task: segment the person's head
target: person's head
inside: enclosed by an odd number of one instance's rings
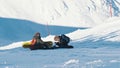
[[[36,36],[40,36],[40,33],[38,32],[34,35]]]
[[[60,37],[59,36],[55,36],[54,39],[56,41],[60,41]]]
[[[41,37],[39,32],[36,32],[34,36],[36,38],[40,38]]]

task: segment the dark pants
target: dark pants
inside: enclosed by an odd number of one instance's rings
[[[67,47],[68,45],[68,43],[58,43],[58,42],[55,44],[62,48],[63,47]]]
[[[49,47],[45,44],[41,44],[39,45],[35,45],[30,47],[31,50],[43,49],[47,49]]]
[[[38,45],[33,45],[35,46],[31,46],[30,49],[33,50],[44,48],[42,46]]]

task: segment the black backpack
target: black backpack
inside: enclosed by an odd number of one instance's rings
[[[64,40],[64,42],[69,43],[70,42],[70,38],[67,36],[63,34],[61,36],[62,40]]]

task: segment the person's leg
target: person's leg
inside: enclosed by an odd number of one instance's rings
[[[31,50],[35,50],[39,48],[36,46],[31,46],[30,48]]]

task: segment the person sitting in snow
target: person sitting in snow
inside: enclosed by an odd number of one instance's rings
[[[45,48],[47,48],[47,46],[41,38],[40,33],[38,32],[33,36],[33,40],[32,38],[30,49],[33,50]]]
[[[54,40],[58,42],[55,42],[56,45],[61,48],[68,47],[68,43],[70,42],[70,38],[67,36],[63,34],[60,36],[56,36],[55,35]]]

